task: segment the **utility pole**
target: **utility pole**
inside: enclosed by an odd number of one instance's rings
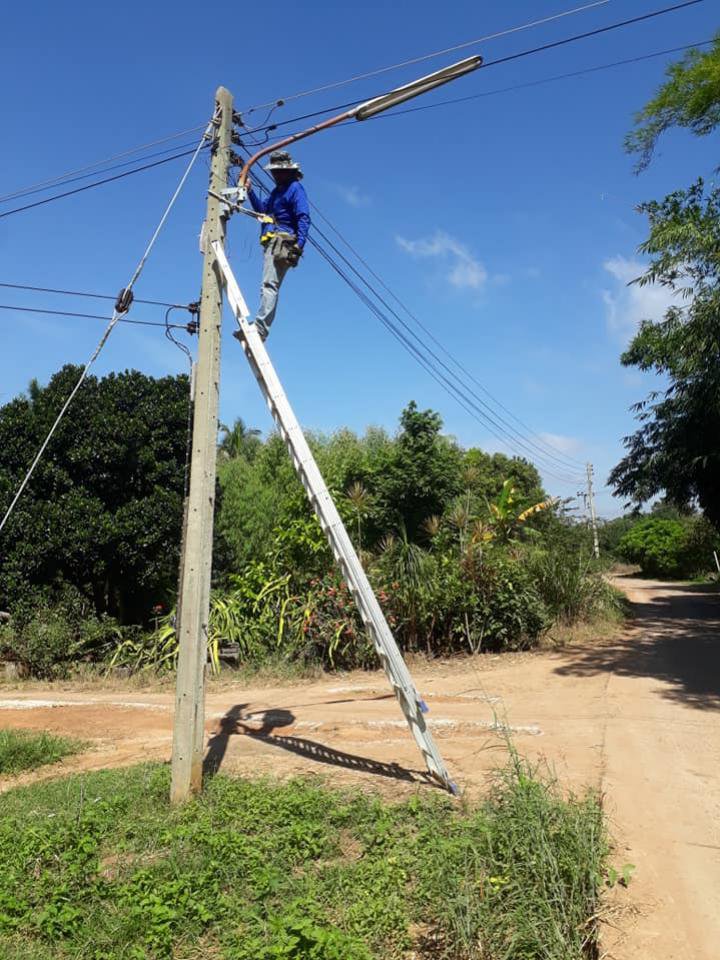
[[[592,532],[593,536],[593,552],[596,559],[599,559],[599,545],[596,514],[592,481],[593,473],[593,468],[591,463],[587,463],[586,467],[587,473],[587,492]]]
[[[171,802],[180,803],[201,790],[204,737],[204,683],[207,654],[215,495],[222,307],[222,283],[212,246],[213,241],[225,241],[225,217],[218,197],[227,186],[230,161],[233,109],[232,94],[219,86],[215,101],[215,132],[206,218],[204,227],[203,270],[199,322],[199,337],[187,520],[182,552],[177,631],[179,642],[172,762]]]

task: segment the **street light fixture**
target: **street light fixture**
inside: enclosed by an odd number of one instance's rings
[[[250,170],[257,161],[268,154],[347,120],[355,119],[361,121],[374,117],[384,111],[445,84],[477,69],[483,64],[482,56],[474,56],[465,59],[363,103],[298,133],[264,147],[249,158],[242,169],[238,181],[238,187],[245,190]]]
[[[355,118],[361,121],[367,119],[408,100],[414,98],[477,69],[482,65],[483,59],[479,56],[473,56],[434,73],[418,79],[412,82],[366,102],[353,110]]]

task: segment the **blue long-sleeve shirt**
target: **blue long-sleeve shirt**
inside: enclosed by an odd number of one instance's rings
[[[302,248],[306,241],[311,222],[308,199],[304,188],[298,180],[294,180],[285,186],[276,186],[267,197],[259,197],[251,187],[248,190],[248,198],[255,212],[264,213],[273,218],[274,223],[262,223],[261,228],[261,238],[280,232],[295,234],[297,244]]]

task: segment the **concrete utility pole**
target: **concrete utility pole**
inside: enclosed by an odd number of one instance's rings
[[[591,463],[587,463],[586,467],[587,471],[587,477],[588,499],[593,539],[593,552],[596,559],[600,557],[596,514],[592,481],[593,473],[593,468]]]
[[[216,93],[216,124],[204,236],[202,289],[199,320],[199,337],[187,522],[181,558],[181,579],[177,630],[179,642],[172,762],[171,803],[182,802],[201,790],[204,737],[204,680],[207,655],[216,471],[222,304],[222,284],[212,247],[212,241],[225,241],[225,219],[221,212],[221,202],[212,195],[220,195],[227,185],[230,162],[233,104],[231,92],[220,86]]]

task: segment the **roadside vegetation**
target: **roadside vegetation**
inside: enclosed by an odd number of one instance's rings
[[[637,423],[636,432],[624,439],[626,453],[608,478],[616,493],[639,507],[659,496],[685,514],[698,510],[720,532],[720,454],[716,439],[720,433],[720,289],[720,188],[700,178],[660,200],[643,203],[638,209],[648,217],[648,237],[638,251],[650,260],[645,271],[633,282],[642,285],[655,284],[674,294],[674,302],[660,319],[644,319],[621,359],[623,365],[658,374],[660,386],[633,407]],[[666,80],[637,116],[634,130],[626,137],[626,149],[638,157],[638,170],[648,167],[658,143],[672,128],[681,127],[702,138],[716,132],[720,123],[720,33],[705,50],[693,49],[666,68]],[[650,556],[665,552],[659,540],[679,541],[681,535],[666,528],[642,534],[651,541]],[[679,568],[674,558],[659,558],[660,569]],[[642,557],[648,552],[646,546],[636,543]]]
[[[554,623],[570,624],[618,613],[616,599],[592,556],[588,526],[571,520],[543,488],[535,466],[524,460],[465,448],[443,433],[439,414],[410,405],[403,411],[395,437],[373,427],[360,437],[347,430],[309,440],[402,650],[432,656],[532,648]],[[12,616],[0,629],[0,656],[15,661],[35,677],[58,678],[84,663],[141,670],[172,669],[177,653],[175,622],[176,563],[181,520],[185,421],[181,379],[151,382],[137,374],[90,382],[88,395],[104,409],[122,397],[130,425],[102,456],[114,472],[117,459],[136,463],[132,473],[123,465],[122,493],[101,473],[78,468],[85,455],[72,444],[86,442],[81,430],[48,468],[47,482],[57,492],[50,506],[42,499],[42,475],[8,532],[9,548],[0,561],[0,602]],[[222,654],[232,652],[235,661],[254,668],[341,669],[375,666],[375,657],[349,593],[336,572],[332,556],[278,435],[263,440],[240,421],[222,430],[210,652],[216,670]],[[60,389],[54,382],[0,409],[0,439],[36,425],[35,408]],[[145,433],[146,408],[160,394],[168,417],[161,433]],[[41,542],[40,531],[58,524],[49,542]],[[153,528],[147,536],[136,524],[146,522]],[[5,467],[5,489],[13,489]]]
[[[78,753],[84,748],[84,744],[76,740],[47,733],[21,730],[7,729],[0,731],[0,777],[10,776],[46,765],[55,763],[68,756]]]
[[[620,518],[604,525],[600,532],[601,543],[607,554],[620,561],[636,565],[644,576],[669,579],[710,579],[716,577],[717,571],[714,554],[720,555],[720,536],[713,525],[701,514],[680,510],[665,502],[659,502],[646,514],[636,514]]]
[[[168,769],[154,766],[100,772],[13,790],[0,797],[0,952],[6,960],[48,960],[54,958],[106,960],[216,957],[220,960],[390,960],[410,957],[462,960],[516,960],[521,957],[581,960],[594,954],[599,892],[612,876],[607,864],[608,844],[597,796],[563,798],[553,782],[514,759],[480,806],[472,808],[427,791],[395,806],[372,796],[328,790],[316,781],[233,780],[219,775],[208,782],[203,797],[179,809],[168,808]]]

